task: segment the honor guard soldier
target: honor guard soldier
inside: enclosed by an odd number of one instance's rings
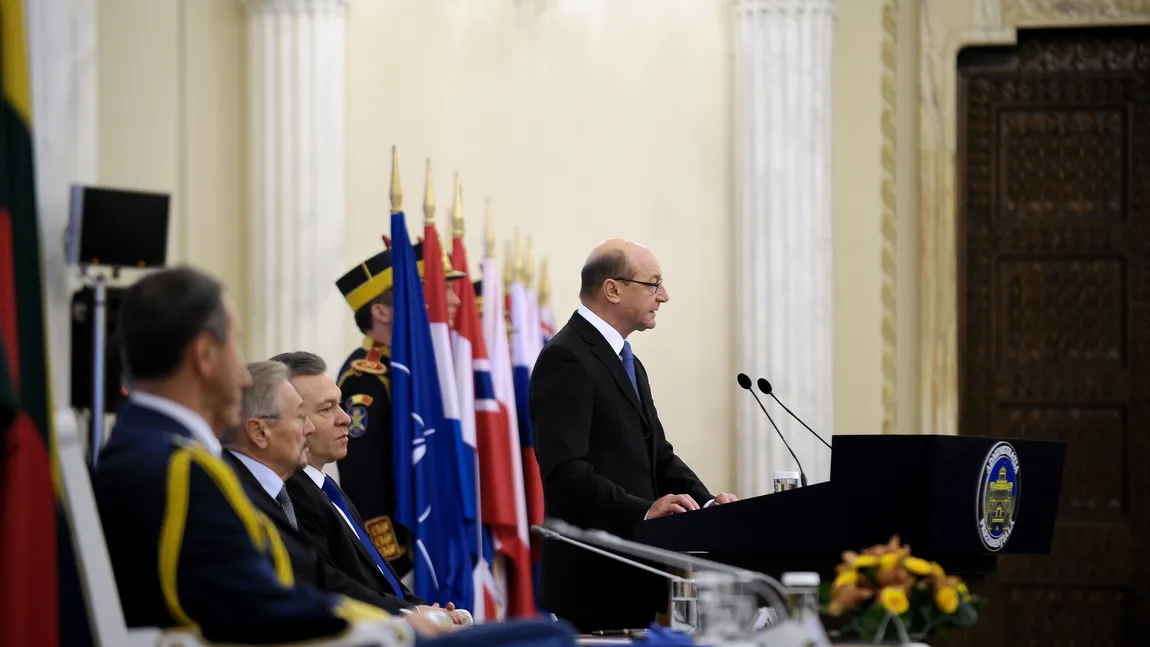
[[[392,517],[396,505],[393,478],[392,416],[390,394],[390,344],[394,314],[393,299],[392,250],[387,249],[355,267],[337,281],[337,285],[354,314],[356,325],[365,336],[361,347],[352,352],[341,368],[337,381],[344,400],[344,409],[351,418],[347,456],[338,462],[340,485],[362,514],[365,528],[379,552],[402,578],[413,569],[408,529],[393,524]],[[452,268],[445,254],[443,259],[447,281],[462,278],[464,274]],[[450,311],[459,303],[450,287],[447,291]],[[415,245],[415,258],[423,259],[423,244]],[[418,267],[422,278],[424,263],[420,259]]]

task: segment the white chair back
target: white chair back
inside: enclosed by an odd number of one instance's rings
[[[93,638],[97,645],[135,647],[152,646],[158,643],[160,633],[158,629],[127,629],[95,499],[76,416],[71,409],[57,410],[54,418],[59,466],[65,498],[63,507],[70,523],[72,541],[74,545]]]

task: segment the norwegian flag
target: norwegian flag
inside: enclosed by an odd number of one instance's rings
[[[481,518],[484,525],[486,562],[496,568],[484,573],[483,589],[491,606],[489,619],[531,616],[535,611],[530,551],[526,536],[526,516],[522,504],[522,470],[517,439],[511,443],[508,412],[497,399],[492,363],[489,358],[473,284],[469,277],[456,281],[454,288],[461,301],[453,334],[457,380],[459,384],[465,426],[470,408],[473,416],[479,463],[479,484],[481,495]],[[467,274],[469,266],[463,239],[454,236],[452,265]],[[503,345],[503,358],[508,358],[506,340]]]
[[[483,303],[493,305],[485,307],[482,314],[484,338],[490,353],[490,366],[494,396],[499,408],[501,424],[500,431],[506,434],[507,441],[504,446],[510,471],[514,499],[515,537],[518,544],[512,548],[517,554],[515,576],[508,579],[519,589],[509,599],[523,600],[515,604],[523,605],[508,613],[514,615],[535,613],[533,563],[527,511],[527,491],[524,479],[524,455],[521,447],[518,409],[516,401],[516,388],[512,367],[505,310],[494,305],[504,303],[500,273],[494,260],[489,258],[482,262]],[[533,452],[530,459],[535,462]]]

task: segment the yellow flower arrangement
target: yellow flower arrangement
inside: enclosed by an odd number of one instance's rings
[[[982,604],[959,577],[947,574],[941,565],[912,555],[910,545],[902,545],[897,535],[885,544],[875,545],[859,553],[844,551],[832,584],[822,586],[823,611],[834,619],[842,621],[844,635],[857,635],[867,640],[875,638],[876,633],[894,635],[894,627],[886,616],[896,616],[912,637],[918,639],[931,635],[944,635],[950,627],[968,627],[978,620],[977,608]]]
[[[880,593],[880,599],[882,607],[890,613],[897,615],[903,615],[909,608],[909,599],[905,590],[898,587],[889,586],[882,589]]]

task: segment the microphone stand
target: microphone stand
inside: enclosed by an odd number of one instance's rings
[[[631,566],[671,581],[673,585],[671,616],[672,620],[672,628],[692,634],[698,631],[698,598],[695,580],[681,577],[636,561],[620,556],[598,547],[574,539],[549,528],[536,525],[531,528],[540,536],[564,542],[588,551]],[[675,609],[674,601],[682,601],[686,603],[685,609]]]
[[[738,377],[739,386],[751,393],[753,397],[767,418],[786,448],[793,458],[800,473],[800,482],[802,487],[807,487],[807,478],[799,460],[793,450],[761,401],[752,389],[750,379],[744,374],[740,373]]]
[[[612,549],[618,552],[680,568],[689,568],[710,573],[696,573],[694,581],[697,593],[697,615],[702,633],[707,634],[711,644],[797,647],[807,644],[811,638],[790,614],[784,600],[788,592],[779,581],[764,574],[623,539],[601,530],[584,530],[557,519],[548,518],[544,526],[534,525],[531,530],[540,536],[567,542],[608,557],[658,574],[673,581],[683,579],[605,551],[598,550],[588,544]],[[741,584],[764,598],[777,615],[777,620],[757,631],[751,626],[733,626],[730,621],[719,627],[708,627],[707,619],[733,620],[730,607],[756,608],[757,604],[745,593],[738,593]]]
[[[94,469],[105,438],[105,401],[107,316],[107,277],[101,267],[90,266],[82,266],[80,274],[82,280],[91,277],[91,285],[93,289],[92,330],[92,397],[90,414],[89,465]],[[119,279],[119,267],[111,267],[112,279]]]

